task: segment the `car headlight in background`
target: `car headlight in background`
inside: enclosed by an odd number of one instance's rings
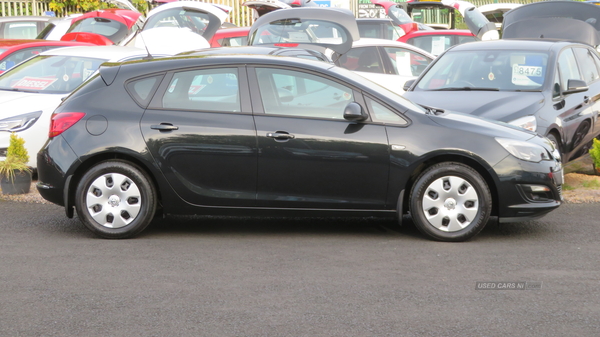
[[[525,116],[508,122],[509,124],[523,128],[531,131],[536,132],[537,128],[537,122],[535,117],[533,116]]]
[[[17,132],[25,130],[35,123],[38,120],[42,113],[42,111],[38,111],[34,112],[20,115],[14,116],[0,120],[0,131]]]
[[[511,154],[517,158],[526,161],[535,162],[539,162],[543,160],[551,160],[550,155],[546,149],[536,144],[531,143],[524,141],[517,140],[504,138],[495,138],[497,142],[507,150]]]

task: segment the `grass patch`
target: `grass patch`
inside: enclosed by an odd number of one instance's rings
[[[596,189],[600,188],[600,181],[596,180],[590,180],[582,182],[582,186],[586,188],[592,188]]]
[[[576,189],[572,186],[568,184],[563,184],[562,186],[562,190],[564,191],[568,190],[572,190]]]

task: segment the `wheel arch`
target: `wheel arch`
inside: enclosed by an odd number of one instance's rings
[[[490,215],[497,216],[499,203],[498,199],[498,191],[496,187],[497,181],[490,171],[492,167],[487,167],[479,161],[464,154],[457,153],[447,154],[438,154],[425,160],[418,164],[412,172],[405,186],[405,193],[402,204],[403,214],[408,212],[412,189],[419,176],[428,168],[434,165],[445,162],[457,162],[469,166],[480,174],[488,186],[492,197],[492,209]]]
[[[115,160],[124,162],[135,165],[137,167],[144,173],[153,185],[155,189],[157,197],[157,213],[162,211],[162,201],[163,199],[160,185],[155,177],[155,172],[148,166],[146,162],[131,154],[120,152],[106,152],[104,153],[99,153],[86,158],[75,170],[71,175],[72,177],[69,183],[68,194],[65,207],[72,212],[74,208],[75,202],[76,189],[84,174],[92,167],[104,161]]]

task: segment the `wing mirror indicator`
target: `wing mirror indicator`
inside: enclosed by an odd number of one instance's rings
[[[363,108],[358,103],[354,102],[351,102],[345,107],[344,112],[344,119],[351,121],[363,121],[367,119],[368,119],[368,115],[364,112]]]
[[[569,94],[583,92],[587,91],[589,88],[586,83],[585,81],[573,79],[569,79],[567,83],[567,90],[564,91],[563,94]]]

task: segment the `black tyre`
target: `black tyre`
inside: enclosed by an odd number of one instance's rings
[[[478,172],[466,165],[453,162],[447,162],[434,165],[423,172],[417,180],[412,189],[410,198],[410,211],[413,221],[418,229],[429,238],[440,241],[464,241],[473,237],[481,231],[487,223],[491,212],[492,200],[488,185]]]
[[[551,141],[554,146],[558,151],[562,159],[563,152],[562,151],[561,144],[558,139],[558,137],[553,133],[551,133],[547,135],[547,138]]]
[[[143,171],[136,166],[123,161],[112,160],[100,163],[92,167],[84,175],[77,186],[75,205],[78,216],[85,226],[98,235],[104,238],[119,239],[133,237],[146,228],[153,218],[156,209],[157,201],[155,188]]]

